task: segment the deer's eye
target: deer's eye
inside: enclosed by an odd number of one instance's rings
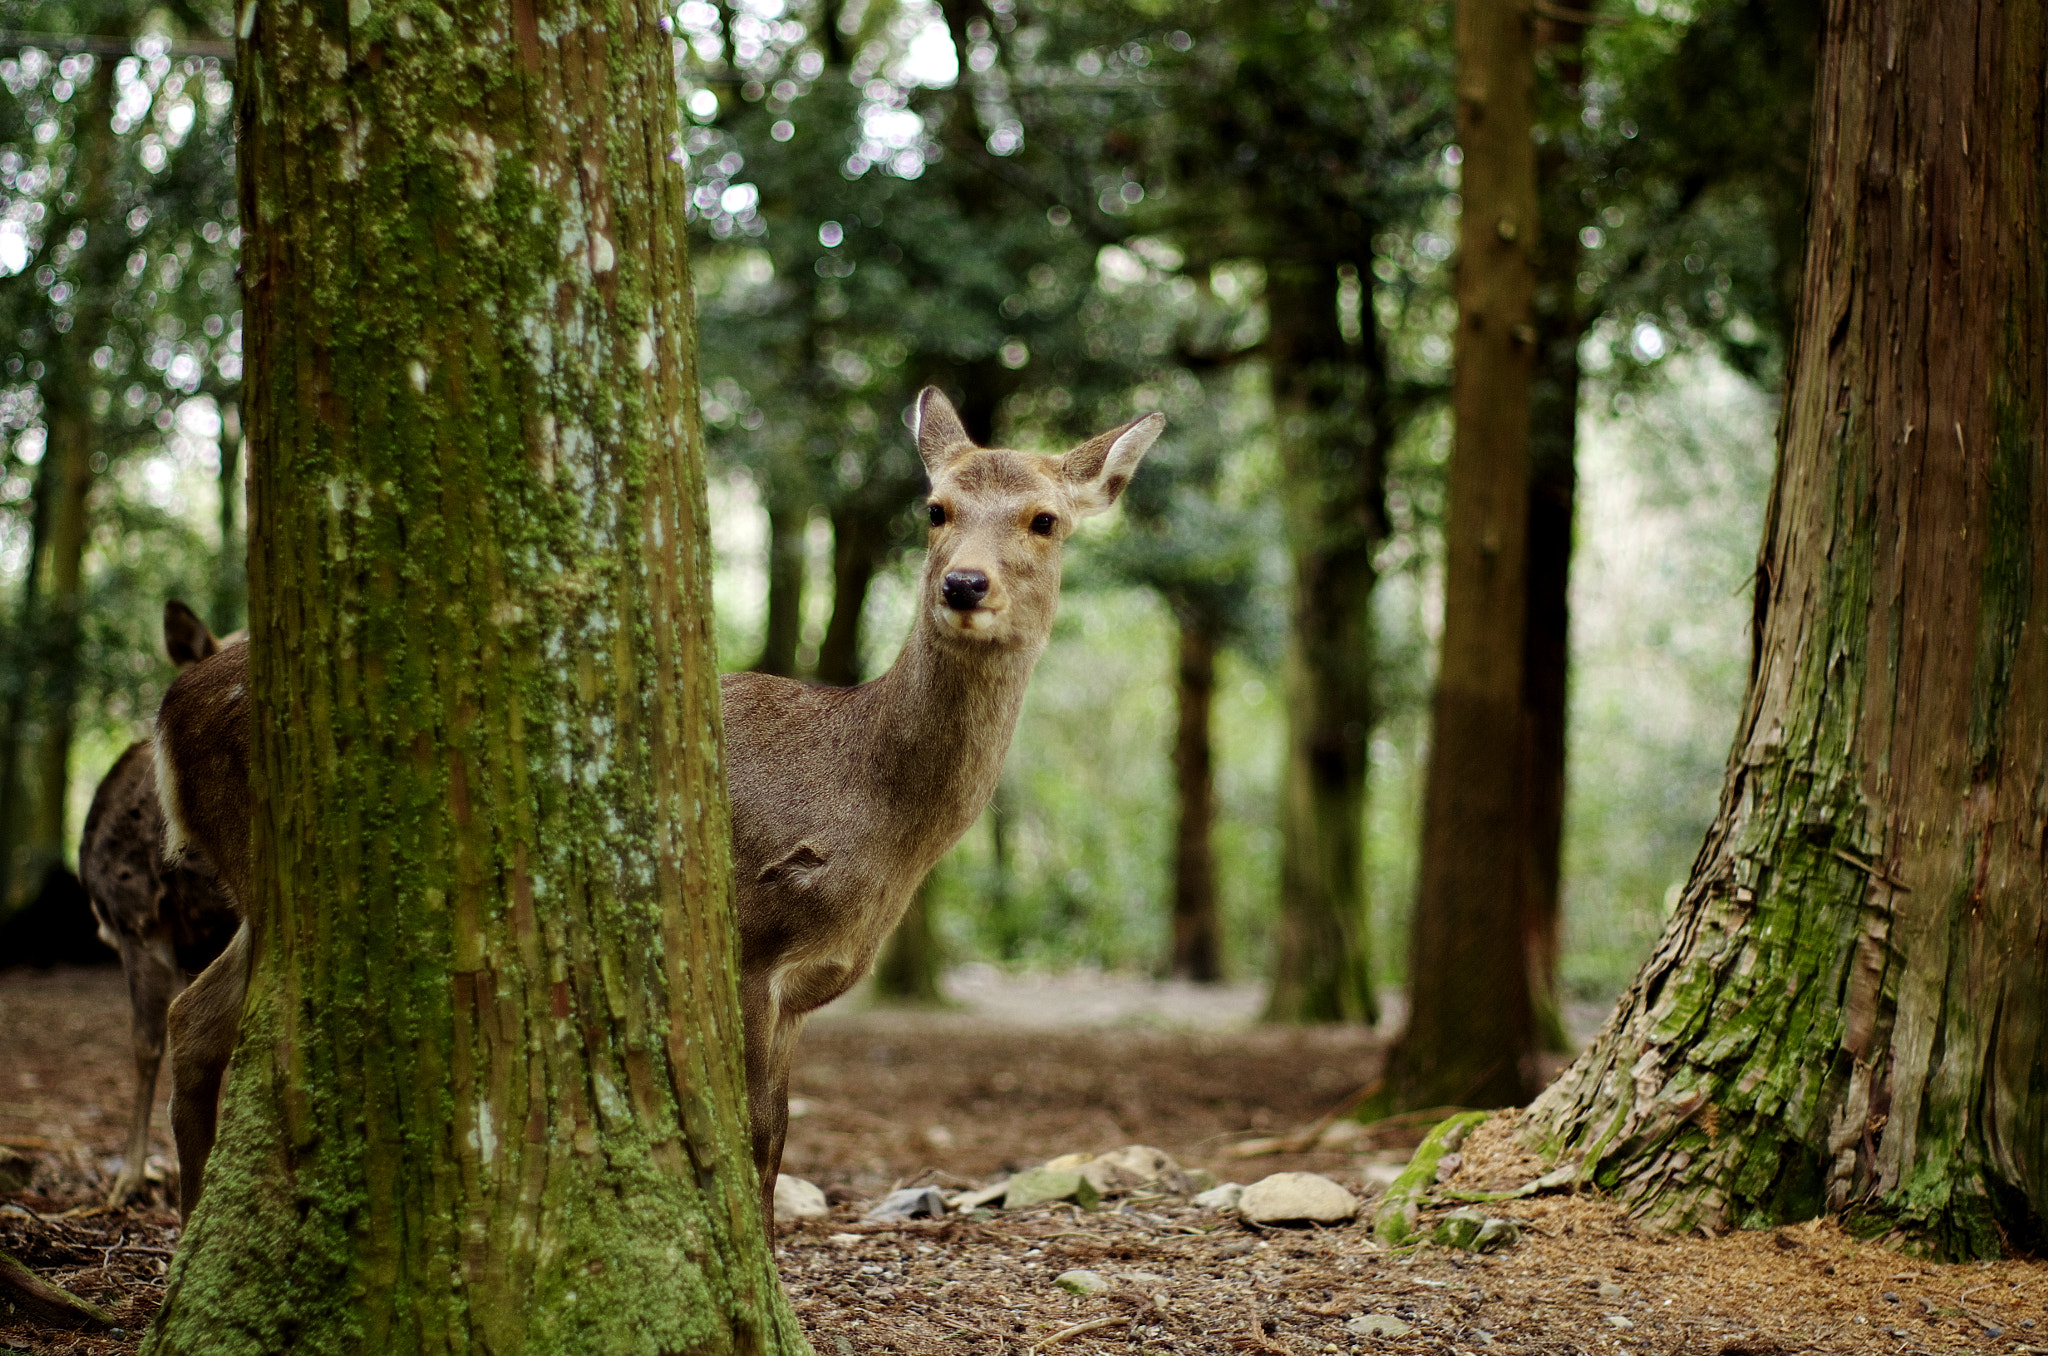
[[[1050,536],[1053,532],[1057,521],[1054,515],[1047,513],[1040,513],[1033,518],[1030,525],[1030,530],[1035,534],[1041,536]]]
[[[947,514],[945,508],[937,503],[933,503],[928,506],[928,516],[932,527],[942,527],[947,521]]]

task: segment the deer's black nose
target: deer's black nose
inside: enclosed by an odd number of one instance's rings
[[[946,573],[943,580],[943,596],[948,606],[957,611],[970,611],[977,607],[986,596],[989,589],[989,580],[984,572],[976,570],[961,570]]]

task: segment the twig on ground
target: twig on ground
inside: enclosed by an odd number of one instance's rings
[[[1125,1321],[1121,1315],[1082,1322],[1062,1330],[1028,1348],[1031,1351],[1037,1351],[1065,1340],[1085,1333],[1114,1325]]]
[[[0,1288],[12,1296],[16,1304],[47,1325],[71,1328],[88,1326],[111,1327],[118,1321],[108,1311],[39,1276],[9,1254],[0,1251]]]

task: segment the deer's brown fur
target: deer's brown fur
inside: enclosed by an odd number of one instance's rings
[[[897,662],[881,678],[852,689],[817,688],[761,674],[728,675],[722,687],[741,959],[741,996],[754,1156],[769,1217],[787,1120],[787,1085],[795,1043],[806,1015],[847,990],[864,975],[926,873],[978,817],[993,791],[1032,671],[1050,635],[1059,593],[1061,549],[1075,521],[1111,506],[1165,423],[1156,413],[1098,436],[1061,457],[976,447],[943,395],[929,387],[918,399],[918,446],[931,480],[933,522],[912,631]],[[158,734],[159,780],[173,833],[211,854],[236,900],[249,900],[246,650],[235,645],[180,679],[165,698]],[[246,979],[249,931],[243,927],[228,952],[181,996],[172,1011],[173,1111],[187,1211],[196,1202],[214,1132],[215,1100],[234,1036]]]
[[[118,759],[97,788],[79,845],[79,875],[97,919],[101,938],[120,954],[130,999],[131,1037],[137,1080],[125,1161],[108,1194],[110,1204],[123,1202],[143,1186],[157,1079],[165,1048],[167,1008],[189,975],[199,973],[222,951],[237,921],[206,856],[196,853],[175,864],[165,860],[162,818],[155,778],[152,740],[132,744]],[[215,653],[219,643],[196,614],[175,599],[165,605],[165,645],[172,662],[182,670]]]

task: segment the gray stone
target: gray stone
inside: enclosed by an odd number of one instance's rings
[[[1092,1270],[1078,1269],[1065,1272],[1055,1278],[1055,1285],[1077,1295],[1089,1295],[1101,1293],[1112,1288],[1112,1282],[1100,1273]]]
[[[822,1190],[808,1181],[788,1175],[779,1174],[776,1181],[773,1203],[775,1220],[782,1221],[821,1218],[829,1214],[830,1207]]]
[[[1099,1190],[1078,1171],[1044,1166],[1027,1170],[1010,1178],[1006,1186],[1003,1203],[1005,1209],[1018,1209],[1040,1204],[1071,1200],[1088,1209],[1094,1208],[1101,1200]]]
[[[872,1221],[886,1221],[925,1217],[943,1217],[946,1212],[946,1204],[942,1194],[937,1187],[926,1186],[900,1189],[892,1192],[865,1214],[863,1218]]]
[[[1360,1203],[1347,1190],[1328,1178],[1316,1174],[1290,1172],[1272,1175],[1244,1189],[1238,1204],[1239,1217],[1256,1224],[1306,1223],[1333,1224],[1348,1221],[1356,1215]]]
[[[1623,1287],[1611,1281],[1602,1281],[1597,1283],[1597,1290],[1600,1297],[1614,1299],[1620,1298],[1626,1293]]]
[[[1405,1336],[1413,1331],[1413,1326],[1397,1317],[1385,1314],[1369,1314],[1350,1319],[1344,1326],[1346,1331],[1355,1336],[1372,1338]]]
[[[1634,1322],[1623,1315],[1610,1313],[1604,1316],[1608,1325],[1616,1329],[1631,1329],[1635,1326]]]
[[[1222,1212],[1232,1212],[1237,1210],[1245,1188],[1237,1183],[1232,1182],[1219,1185],[1195,1195],[1191,1203],[1198,1208]]]

